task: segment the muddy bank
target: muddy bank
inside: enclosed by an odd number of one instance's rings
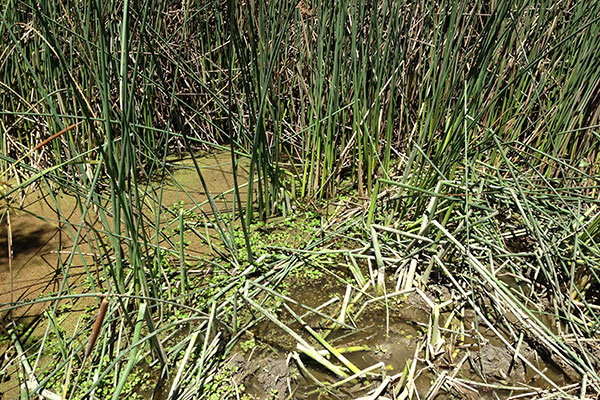
[[[398,395],[404,375],[413,368],[412,391],[421,398],[441,399],[452,393],[457,398],[476,399],[490,399],[505,398],[524,392],[540,392],[570,383],[570,379],[541,353],[524,341],[520,345],[520,356],[534,365],[552,380],[552,384],[541,377],[482,326],[473,326],[473,316],[466,312],[462,330],[452,324],[443,329],[441,351],[434,355],[427,344],[431,329],[431,309],[421,295],[413,292],[408,295],[372,303],[356,319],[350,318],[361,306],[348,310],[348,322],[353,328],[331,329],[331,322],[317,315],[307,316],[308,326],[322,336],[349,361],[361,370],[372,368],[373,376],[338,385],[341,379],[299,349],[297,341],[271,321],[263,321],[242,336],[228,361],[230,377],[251,399],[352,399],[365,396],[380,385],[385,376],[390,378],[385,396]],[[331,301],[332,297],[343,298],[345,286],[330,275],[324,274],[315,279],[291,278],[285,286],[294,301],[337,319],[340,309],[340,301]],[[279,307],[278,319],[301,336],[335,364],[340,362],[310,335],[306,327],[300,324],[286,311]],[[447,288],[432,286],[427,295],[432,298],[450,294]],[[441,370],[446,377],[446,384],[437,381]],[[450,321],[451,313],[442,313],[440,320]],[[287,303],[296,312],[301,312],[297,306]],[[328,303],[332,305],[320,308],[319,306]]]
[[[386,397],[496,399],[526,392],[537,393],[570,383],[569,374],[554,365],[552,358],[526,336],[520,342],[514,331],[502,332],[518,350],[518,355],[481,322],[464,294],[434,271],[428,283],[404,267],[394,247],[375,251],[375,244],[386,240],[384,235],[366,240],[362,226],[349,227],[343,219],[361,219],[361,209],[346,210],[342,201],[331,214],[342,221],[338,226],[312,210],[303,217],[277,218],[251,227],[250,241],[260,262],[243,270],[218,243],[223,239],[211,221],[215,210],[208,202],[207,191],[214,195],[216,210],[226,216],[233,207],[233,179],[229,153],[220,153],[198,162],[208,188],[204,188],[193,162],[188,158],[172,161],[162,178],[152,182],[152,201],[145,201],[142,217],[155,222],[152,243],[160,246],[162,264],[152,283],[175,299],[206,315],[218,291],[218,304],[230,304],[219,311],[213,329],[188,350],[191,370],[210,341],[216,340],[211,362],[216,369],[203,382],[206,395],[224,399],[313,399],[328,398],[351,399],[372,394],[378,387]],[[106,282],[95,272],[101,265],[97,257],[92,234],[102,234],[102,226],[88,218],[84,222],[74,200],[61,195],[59,214],[54,206],[32,196],[23,209],[11,210],[11,231],[13,238],[12,295],[24,299],[59,290],[61,281],[67,282],[71,293],[91,292],[90,280],[98,283],[98,291],[106,290]],[[177,364],[194,326],[188,325],[162,343],[172,349]],[[188,309],[162,304],[154,305],[163,324],[186,318]],[[66,255],[74,249],[71,230],[84,225],[77,255],[69,265],[69,279],[64,281]],[[168,376],[154,391],[135,381],[144,397],[166,397],[173,378]],[[238,240],[243,250],[242,234],[230,217],[218,220],[227,228],[227,240]],[[181,265],[189,265],[189,297],[181,292]],[[146,359],[153,382],[158,381],[156,353]],[[497,323],[515,322],[509,311],[502,317],[488,309],[490,318]],[[255,322],[240,335],[232,352],[224,354],[230,338]],[[250,297],[244,284],[265,284]],[[81,308],[66,309],[76,322]],[[30,267],[45,264],[31,280]],[[262,279],[285,270],[274,281]],[[245,168],[242,162],[239,178],[245,180]],[[44,310],[39,303],[31,316]],[[405,285],[410,282],[407,290],[391,289]],[[77,273],[83,266],[93,272]],[[1,271],[6,274],[7,255]],[[480,304],[484,307],[492,303],[485,299]],[[112,254],[105,252],[101,255],[109,260]],[[99,299],[89,298],[95,307]],[[121,311],[114,324],[121,323]],[[122,323],[120,332],[129,333]],[[50,283],[40,286],[45,277]],[[15,363],[13,378],[19,370]],[[243,201],[247,192],[240,190]]]

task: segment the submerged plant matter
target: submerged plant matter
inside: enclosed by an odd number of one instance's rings
[[[119,2],[6,0],[0,10],[0,197],[1,211],[0,316],[11,322],[0,333],[0,377],[10,376],[8,393],[79,398],[117,398],[137,391],[150,398],[244,398],[314,397],[321,391],[341,397],[434,398],[439,395],[459,397],[490,391],[495,396],[592,398],[600,393],[598,333],[600,299],[599,252],[600,112],[600,2],[562,1],[333,1]],[[272,368],[261,376],[280,382],[261,393],[249,379],[253,356]],[[390,335],[374,345],[357,332],[370,332],[369,323]],[[394,342],[408,340],[410,353],[387,362]],[[404,305],[418,303],[422,319],[401,313]],[[264,325],[276,330],[277,339],[261,334]],[[300,284],[312,295],[302,297]],[[32,227],[32,215],[43,221]]]

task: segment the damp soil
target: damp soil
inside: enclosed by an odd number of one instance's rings
[[[271,322],[266,321],[242,335],[227,363],[236,371],[232,378],[252,399],[273,399],[285,398],[315,400],[320,399],[353,399],[365,395],[380,383],[382,378],[345,384],[333,390],[325,390],[321,384],[332,385],[341,379],[296,349],[295,340]],[[427,362],[417,357],[419,345],[426,339],[431,310],[420,295],[413,293],[388,303],[388,307],[378,303],[366,308],[359,318],[351,322],[355,329],[334,329],[321,317],[307,318],[311,327],[325,337],[330,344],[344,353],[345,357],[361,370],[379,364],[383,365],[387,376],[397,376],[408,366],[407,362],[417,361],[415,384],[419,398],[426,397],[436,377],[427,368]],[[434,363],[440,369],[452,374],[461,359],[466,358],[455,377],[469,381],[484,382],[489,386],[526,386],[539,389],[550,389],[550,385],[520,360],[490,332],[479,327],[480,339],[476,339],[472,332],[458,345],[434,358]],[[296,302],[316,308],[334,296],[344,297],[344,286],[332,275],[325,275],[316,280],[294,277],[287,283],[290,295]],[[520,354],[539,369],[557,385],[564,385],[570,382],[568,375],[524,341],[520,348]],[[482,386],[473,388],[478,392],[466,390],[456,394],[457,398],[476,399],[490,399],[505,398],[511,395],[510,391]],[[316,348],[321,348],[306,330],[284,311],[280,311],[277,317]],[[324,314],[335,316],[339,311],[339,302],[321,310]],[[298,354],[308,373],[302,371],[297,362],[289,355]],[[447,292],[445,288],[437,287],[432,295]],[[380,367],[374,370],[381,378],[383,371]],[[446,398],[449,393],[443,392],[436,399]],[[442,313],[442,319],[449,315]],[[300,310],[292,305],[295,312]]]

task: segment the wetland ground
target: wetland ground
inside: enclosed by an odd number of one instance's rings
[[[391,397],[414,393],[419,398],[517,398],[529,392],[533,397],[571,384],[577,380],[576,372],[559,364],[545,349],[525,340],[518,343],[518,356],[497,336],[502,322],[497,315],[486,314],[493,326],[486,327],[467,301],[469,295],[461,292],[436,271],[425,285],[422,276],[414,275],[412,283],[405,279],[402,259],[377,254],[372,243],[364,241],[365,234],[361,219],[366,217],[367,207],[350,192],[318,208],[298,207],[293,215],[271,219],[249,227],[258,268],[223,294],[236,305],[223,318],[235,318],[235,329],[225,323],[211,329],[223,343],[215,346],[211,357],[222,361],[204,384],[206,398],[234,399],[325,398],[349,399],[366,396],[384,382]],[[82,265],[72,264],[67,276],[60,268],[60,259],[74,247],[65,231],[82,223],[75,199],[61,194],[56,203],[69,217],[63,220],[39,190],[24,197],[19,208],[12,212],[12,272],[9,276],[7,254],[2,256],[2,304],[33,302],[30,306],[10,310],[8,316],[20,323],[20,331],[25,337],[25,351],[38,356],[40,374],[55,368],[57,359],[45,353],[60,353],[60,340],[47,332],[50,321],[62,337],[77,337],[82,326],[93,321],[97,302],[86,279],[93,278],[100,288],[107,284],[95,265],[93,252],[85,253],[87,276]],[[209,265],[220,263],[217,232],[206,216],[211,209],[197,174],[185,157],[172,163],[169,171],[173,184],[164,179],[159,188],[166,213],[181,212],[188,227],[182,236],[188,263],[188,307],[201,308],[224,281],[241,272],[231,265],[222,265],[220,273]],[[205,181],[224,213],[233,204],[230,155],[218,152],[199,159]],[[154,362],[140,360],[127,389],[144,398],[171,399],[173,376],[163,377]],[[4,335],[3,397],[17,397],[19,366],[17,354],[9,350],[10,337]],[[165,257],[163,290],[171,291],[174,299],[181,295],[178,263]],[[325,360],[342,362],[364,372],[354,379],[346,379],[310,352],[319,351]],[[57,303],[53,312],[46,302],[34,301],[58,290],[62,282],[69,287],[70,298]],[[160,336],[169,347],[194,329],[189,322],[181,332]],[[266,287],[259,277],[267,266],[272,271],[287,270]],[[176,240],[181,235],[166,216],[161,229],[168,233],[163,240]],[[60,393],[65,373],[56,373],[49,390]],[[252,288],[260,289],[253,300],[239,302],[233,298],[245,297]],[[507,290],[523,291],[514,279],[505,279]],[[522,253],[525,248],[515,248],[515,238],[507,250]],[[239,226],[230,232],[240,242]],[[177,310],[178,317],[184,317],[187,310]],[[263,306],[247,307],[255,301]],[[102,227],[91,225],[90,232]],[[383,247],[388,239],[381,237]]]

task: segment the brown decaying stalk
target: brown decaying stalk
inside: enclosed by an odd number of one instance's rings
[[[108,308],[109,301],[108,297],[104,297],[101,303],[100,308],[93,327],[90,337],[89,342],[84,355],[84,360],[88,358],[92,351],[99,334],[104,319]]]
[[[65,133],[79,125],[82,121],[79,122],[74,124],[73,124],[66,128],[54,134],[37,145],[36,144],[35,148],[32,150],[35,151],[42,147],[51,141]]]

